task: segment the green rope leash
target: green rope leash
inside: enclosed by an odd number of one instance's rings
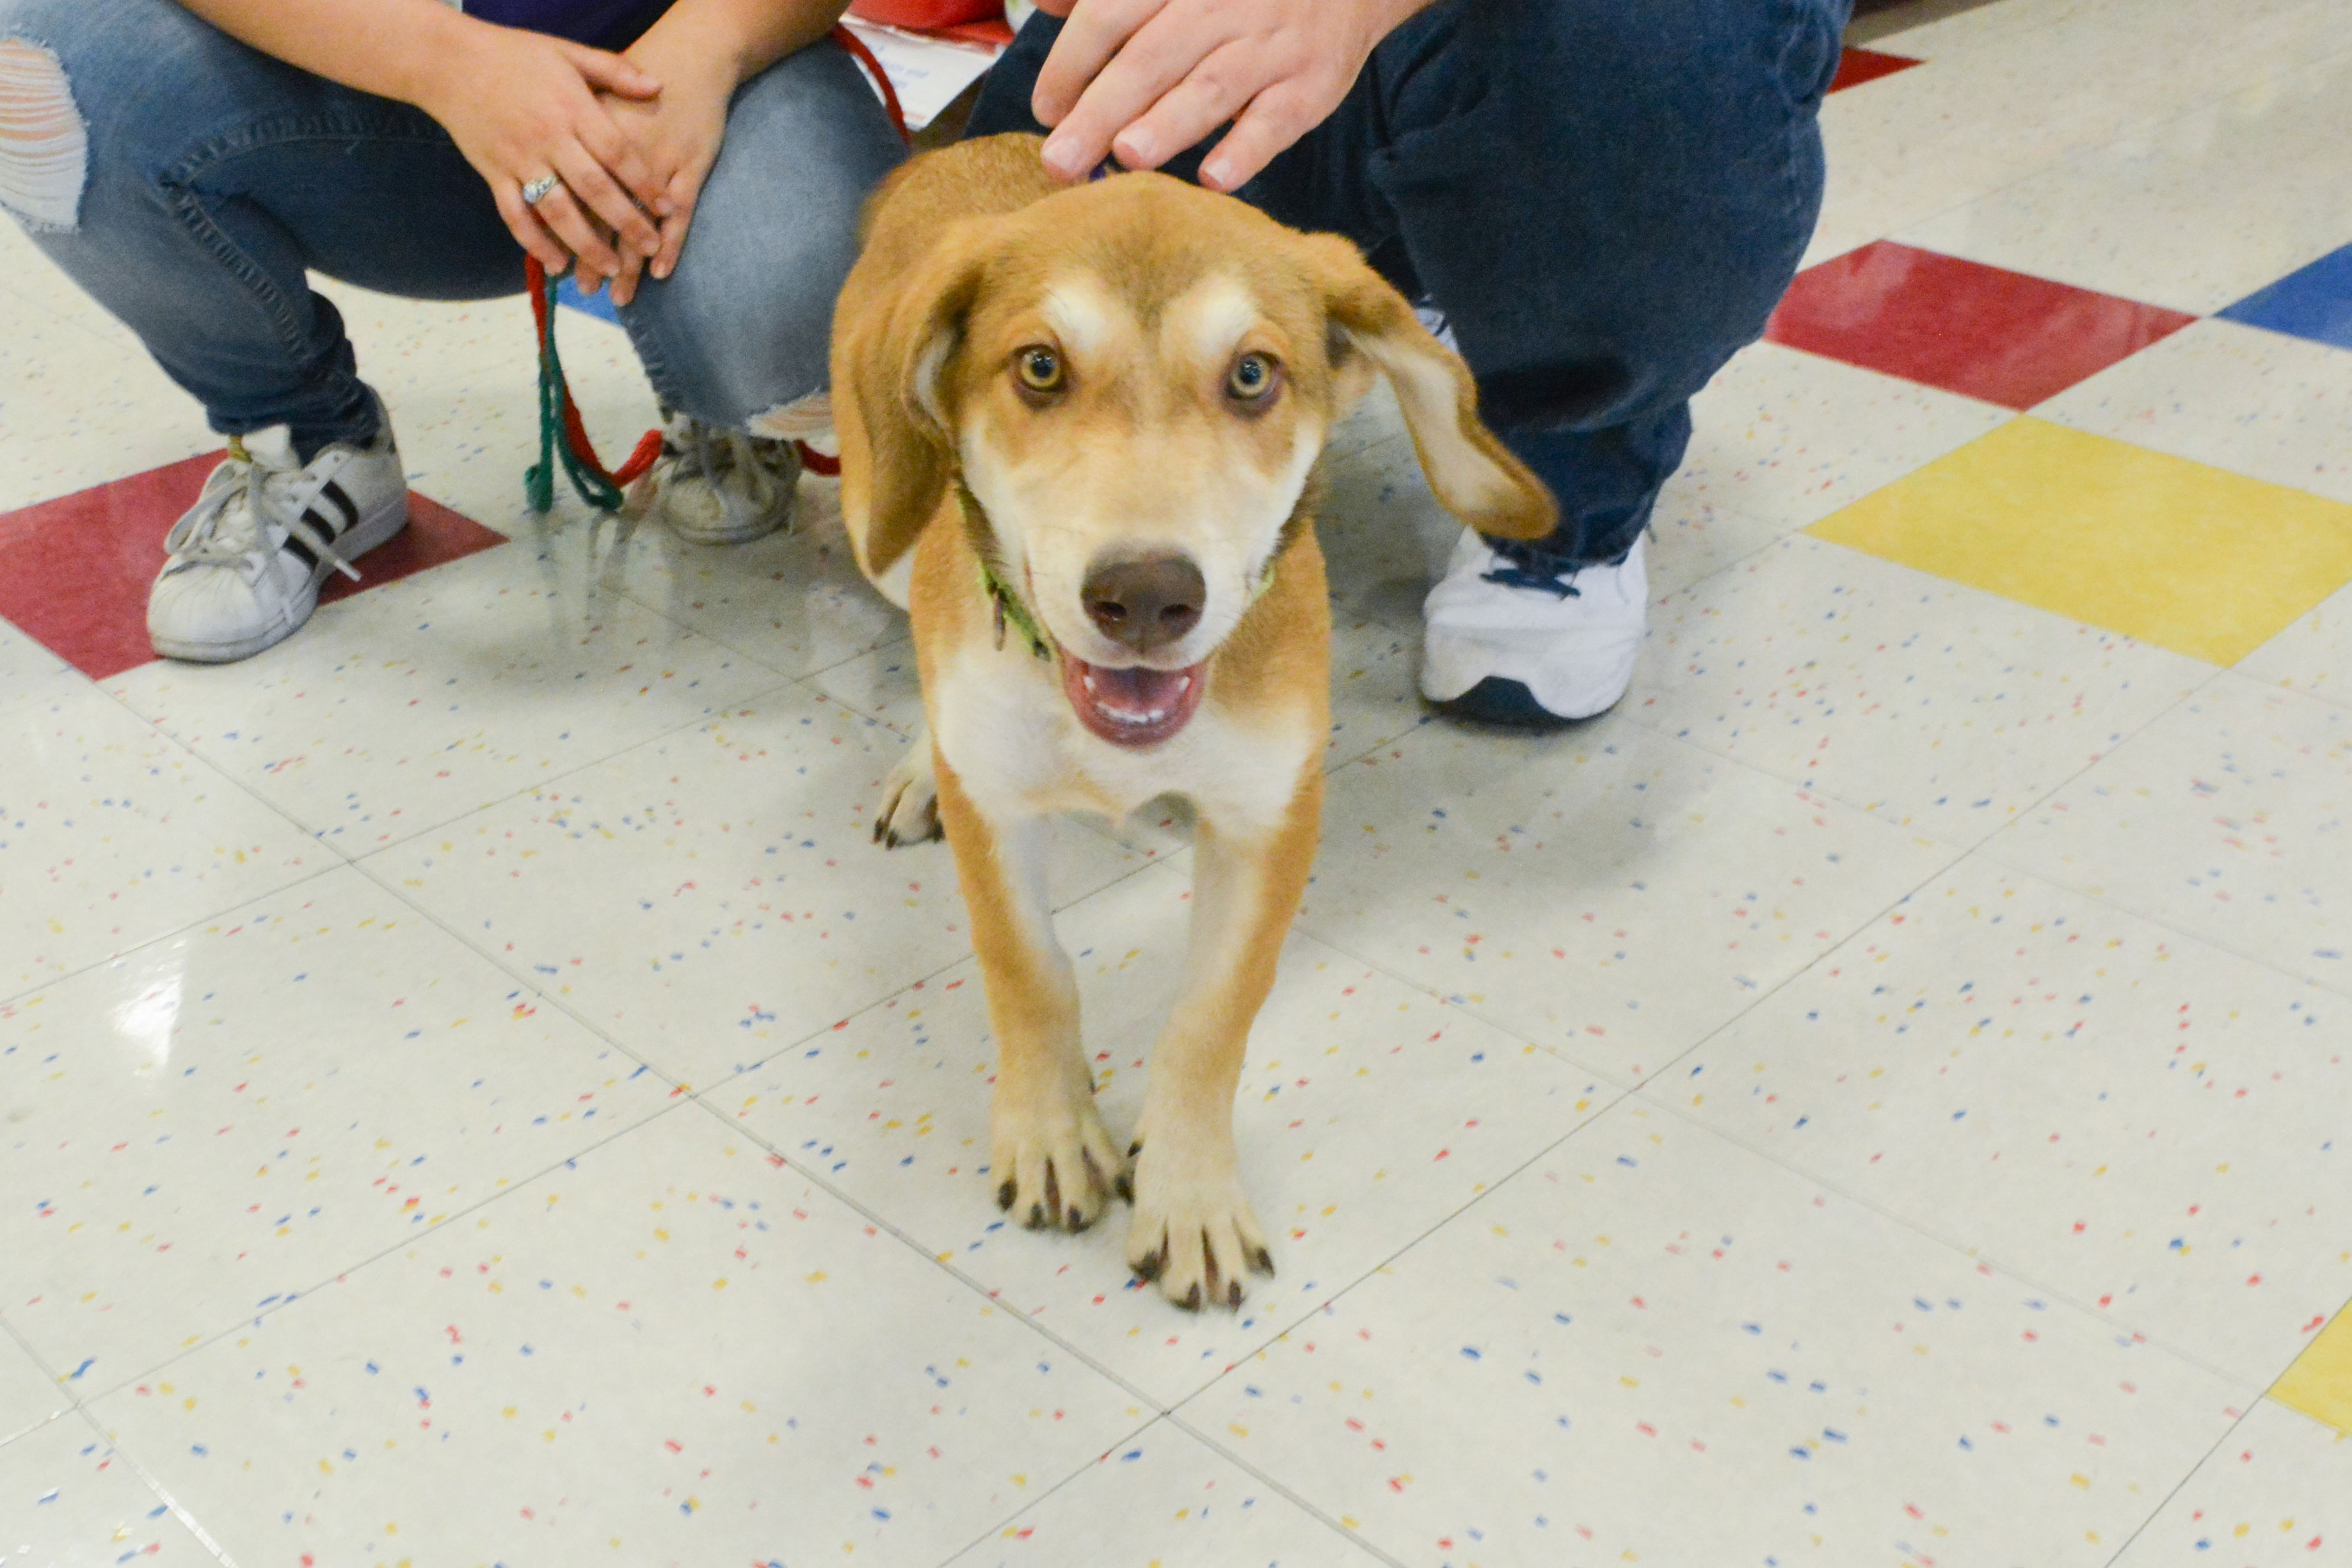
[[[616,512],[625,502],[625,487],[649,467],[661,449],[660,431],[648,431],[619,473],[608,473],[596,458],[575,404],[570,395],[556,342],[554,296],[557,282],[535,258],[527,258],[527,280],[539,336],[539,376],[540,457],[524,477],[527,503],[542,515],[551,510],[554,498],[554,473],[558,458],[575,492],[588,504],[605,512]]]

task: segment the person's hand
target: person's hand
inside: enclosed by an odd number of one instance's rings
[[[675,268],[702,186],[719,148],[736,77],[724,62],[677,58],[640,59],[635,48],[630,57],[643,68],[657,71],[666,85],[658,98],[646,101],[611,95],[603,105],[633,149],[657,193],[658,246],[652,253],[625,252],[619,269],[610,275],[615,305],[630,303],[644,270],[665,279]],[[581,286],[592,291],[599,279],[583,276]]]
[[[610,104],[656,98],[664,84],[620,56],[539,34],[482,23],[466,27],[467,44],[439,73],[423,107],[449,132],[461,153],[488,183],[508,227],[526,250],[556,274],[578,260],[585,275],[609,278],[623,270],[625,252],[641,260],[661,249],[656,219],[665,215],[663,183],[655,179],[645,157],[614,122]],[[560,183],[535,205],[523,202],[522,186],[550,174]]]
[[[1084,178],[1110,153],[1129,169],[1155,168],[1231,119],[1235,124],[1200,168],[1202,184],[1226,193],[1241,185],[1339,107],[1376,43],[1429,0],[1038,0],[1040,9],[1068,18],[1036,81],[1032,108],[1040,122],[1055,128],[1043,153],[1048,169],[1066,182]]]

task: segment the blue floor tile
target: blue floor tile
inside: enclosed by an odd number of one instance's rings
[[[2219,312],[2220,318],[2352,350],[2352,245],[2345,246]]]
[[[612,300],[609,289],[601,290],[593,296],[585,295],[579,289],[573,278],[566,276],[558,282],[557,302],[618,325],[617,311]]]

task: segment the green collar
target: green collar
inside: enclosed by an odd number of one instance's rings
[[[1024,601],[999,577],[992,559],[993,536],[980,501],[958,474],[956,480],[958,496],[979,563],[982,591],[993,605],[996,647],[1003,647],[1008,625],[1016,631],[1036,658],[1050,658],[1053,644]]]
[[[989,561],[983,556],[979,563],[982,589],[994,604],[996,647],[1003,647],[1008,624],[1018,633],[1034,657],[1043,659],[1050,657],[1050,641],[1027,607],[999,577]]]

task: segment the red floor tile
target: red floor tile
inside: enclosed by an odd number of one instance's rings
[[[1843,50],[1839,68],[1828,90],[1833,93],[1926,63],[1919,59],[1861,48],[1848,47]]]
[[[1801,273],[1770,321],[1766,336],[1777,342],[2020,410],[2032,406],[2190,323],[2196,317],[1882,240]]]
[[[165,560],[163,541],[171,525],[194,500],[220,455],[214,452],[13,512],[0,513],[0,616],[88,676],[99,680],[154,658],[144,628],[148,590]],[[361,584],[331,574],[320,594],[324,604],[503,542],[503,536],[411,491],[409,527],[363,559]]]

